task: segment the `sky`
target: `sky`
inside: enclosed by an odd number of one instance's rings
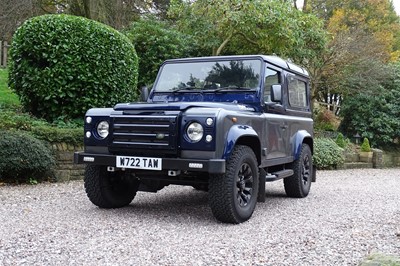
[[[395,8],[397,14],[400,15],[400,0],[394,0],[392,1]]]

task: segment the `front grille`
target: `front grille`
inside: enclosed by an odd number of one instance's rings
[[[112,121],[111,132],[112,137],[110,147],[110,151],[154,151],[160,151],[166,153],[175,153],[177,149],[176,137],[177,135],[177,116],[173,115],[122,115],[113,117]]]

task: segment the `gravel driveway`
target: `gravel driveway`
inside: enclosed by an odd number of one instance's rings
[[[248,222],[238,225],[221,224],[215,220],[207,204],[207,193],[194,190],[190,187],[170,186],[155,194],[140,192],[129,207],[112,210],[102,210],[91,204],[87,198],[81,181],[53,184],[41,184],[34,186],[0,186],[0,265],[356,265],[370,253],[400,254],[400,169],[360,169],[362,170],[320,171],[308,197],[304,199],[294,199],[285,197],[283,182],[267,183],[267,202],[258,204],[252,218]]]

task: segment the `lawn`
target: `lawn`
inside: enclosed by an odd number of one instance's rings
[[[0,108],[3,104],[5,106],[9,106],[13,105],[16,106],[20,105],[19,99],[18,98],[16,94],[11,91],[8,87],[7,83],[8,79],[8,73],[7,69],[1,68],[0,69]]]

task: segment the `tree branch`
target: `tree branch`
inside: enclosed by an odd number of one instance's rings
[[[232,38],[233,34],[232,32],[223,42],[218,48],[214,55],[218,56],[218,54],[219,56],[222,50],[230,40]]]

